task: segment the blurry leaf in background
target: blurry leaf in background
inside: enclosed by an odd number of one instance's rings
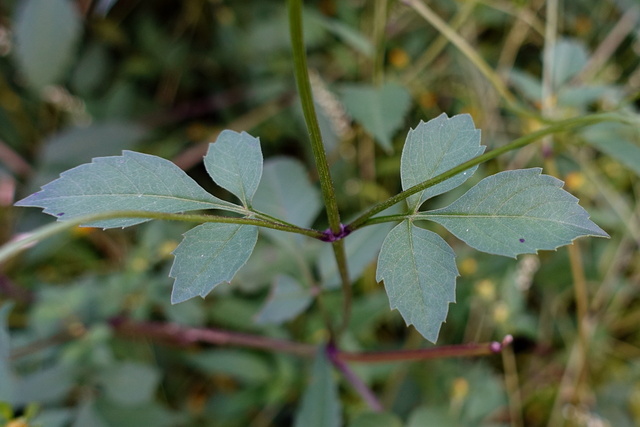
[[[320,347],[316,354],[310,379],[299,406],[297,412],[295,419],[295,427],[338,427],[342,425],[341,403],[338,395],[338,391],[332,370],[331,364],[327,357],[325,347]]]
[[[102,420],[95,407],[95,402],[92,398],[81,402],[77,411],[77,415],[72,427],[82,427],[86,426],[99,427],[109,427],[103,418]]]
[[[558,89],[581,71],[588,61],[589,55],[584,43],[578,40],[565,38],[561,38],[556,43],[553,50],[553,76],[552,84],[555,89]]]
[[[81,34],[82,26],[79,14],[73,2],[68,0],[23,0],[19,6],[14,22],[16,44],[15,55],[16,60],[29,85],[39,91],[49,84],[58,83],[64,76],[75,54],[75,48]]]
[[[428,407],[424,406],[418,408],[411,413],[406,427],[423,427],[432,425],[435,426],[440,426],[455,427],[460,426],[446,408],[442,407]]]
[[[89,214],[125,210],[140,210],[154,212],[174,213],[192,210],[211,209],[236,210],[237,206],[217,198],[207,192],[183,171],[170,161],[154,156],[125,150],[122,156],[115,156],[94,158],[91,163],[85,164],[63,172],[58,179],[43,186],[42,190],[16,203],[15,206],[30,206],[44,208],[44,212],[56,217],[62,221]],[[149,221],[143,218],[127,218],[92,222],[89,226],[107,228],[125,227]]]
[[[480,144],[480,130],[475,128],[471,115],[465,114],[457,115],[450,118],[445,113],[427,122],[420,122],[416,128],[409,131],[402,152],[401,174],[403,190],[435,177],[440,174],[483,153],[486,147]],[[412,211],[416,211],[425,200],[448,191],[459,186],[475,173],[477,165],[425,190],[412,195],[407,199],[407,203]]]
[[[349,427],[402,427],[402,422],[398,416],[394,414],[386,412],[366,412],[357,416],[353,421],[348,424]],[[442,425],[440,424],[434,424],[430,419],[430,424],[424,424],[427,425]]]
[[[71,367],[61,363],[18,377],[16,380],[12,402],[16,406],[21,406],[26,405],[31,402],[37,402],[42,405],[47,404],[62,403],[74,385],[75,379],[75,370]]]
[[[215,143],[209,144],[208,152],[204,158],[204,162],[207,172],[216,183],[238,197],[244,206],[248,208],[252,204],[252,200],[261,179],[263,166],[263,159],[259,139],[253,137],[245,132],[240,133],[225,129],[218,137]]]
[[[457,200],[447,207],[417,214],[414,218],[432,220],[442,225],[457,237],[477,250],[493,254],[514,257],[519,254],[535,253],[539,250],[553,250],[560,246],[569,244],[575,239],[582,236],[608,237],[608,234],[589,219],[589,215],[578,203],[578,199],[562,189],[563,182],[549,175],[541,175],[541,167],[501,172],[483,179]]]
[[[636,131],[634,136],[629,130],[629,126],[624,126],[612,123],[602,123],[590,127],[582,132],[582,136],[589,144],[618,161],[640,177],[640,139]]]
[[[405,88],[395,83],[386,83],[378,88],[374,86],[362,84],[343,85],[341,92],[343,102],[349,114],[367,130],[387,153],[393,153],[392,137],[402,126],[411,104],[411,96]]]
[[[158,371],[149,365],[131,362],[123,362],[107,368],[100,376],[100,383],[105,391],[105,396],[115,403],[126,406],[137,405],[149,402],[153,399],[155,392],[160,380],[160,375]]]
[[[344,43],[348,45],[361,54],[369,58],[373,56],[374,52],[374,48],[372,42],[368,39],[360,32],[352,28],[346,24],[336,19],[332,19],[319,14],[310,14],[309,18],[317,22],[326,29],[344,41]]]
[[[280,324],[295,317],[306,309],[311,303],[313,298],[310,289],[302,286],[292,277],[285,275],[280,275],[275,278],[272,290],[265,304],[255,318],[256,323],[261,323]]]
[[[265,357],[246,350],[236,349],[217,349],[215,350],[209,350],[188,356],[188,362],[204,373],[217,375],[227,375],[237,380],[249,385],[258,385],[263,384],[272,379],[274,374],[272,367]]]
[[[440,236],[432,232],[415,226],[410,221],[406,220],[396,226],[386,237],[379,255],[376,277],[377,281],[383,281],[389,300],[391,309],[398,309],[407,324],[412,325],[428,340],[435,343],[441,327],[447,316],[449,303],[455,302],[455,285],[458,274],[454,252]]]
[[[194,228],[184,234],[184,239],[174,251],[175,259],[169,275],[176,279],[173,288],[171,296],[171,303],[176,304],[197,296],[204,297],[220,283],[231,281],[237,271],[245,264],[252,252],[258,238],[258,226],[220,223],[205,223]]]
[[[0,308],[0,378],[3,378],[0,382],[0,402],[5,401],[10,401],[13,393],[12,380],[12,375],[10,365],[10,338],[7,321],[9,315],[12,309],[13,305],[12,303],[4,303]]]

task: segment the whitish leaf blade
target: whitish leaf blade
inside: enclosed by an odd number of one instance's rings
[[[173,252],[175,258],[169,276],[175,278],[171,299],[173,304],[185,301],[197,296],[205,297],[217,284],[231,281],[237,271],[245,264],[252,252],[257,240],[258,228],[252,225],[220,223],[205,223],[194,228],[184,234],[184,239]]]
[[[294,318],[306,309],[311,304],[313,297],[310,289],[302,286],[292,277],[285,275],[279,275],[275,279],[271,293],[266,303],[258,314],[255,319],[257,323],[266,324],[281,324]]]
[[[298,160],[282,157],[276,157],[265,162],[263,176],[254,198],[254,208],[301,227],[309,227],[318,214],[321,207],[319,191],[310,181],[304,166]]]
[[[170,161],[155,156],[124,150],[122,156],[99,157],[88,163],[63,172],[57,180],[43,186],[41,190],[16,203],[16,206],[28,206],[44,208],[44,212],[54,216],[61,220],[69,220],[79,216],[121,210],[135,210],[172,213],[204,209],[218,209],[238,211],[239,207],[212,196],[203,189],[183,171]],[[148,221],[147,219],[132,218],[128,219],[116,219],[92,222],[89,226],[107,228],[124,227]]]
[[[486,147],[480,145],[480,130],[476,129],[470,115],[466,114],[457,115],[450,118],[445,113],[427,122],[421,122],[415,129],[411,129],[407,136],[401,159],[401,172],[402,186],[404,190],[437,176],[483,153]],[[457,187],[466,181],[477,170],[476,166],[409,197],[407,203],[411,209],[417,210],[422,203],[428,199]]]
[[[449,303],[455,302],[455,284],[458,271],[455,262],[455,255],[453,251],[441,237],[432,232],[415,226],[409,221],[405,220],[396,226],[388,235],[384,242],[379,256],[376,276],[378,281],[383,281],[392,309],[398,309],[407,324],[412,324],[428,340],[435,343],[441,327],[447,316]]]
[[[253,137],[245,132],[240,133],[225,129],[218,137],[215,143],[210,144],[208,151],[204,159],[204,163],[207,171],[211,177],[217,184],[226,189],[239,198],[245,207],[249,207],[256,191],[262,175],[263,159],[259,139]]]
[[[311,379],[304,393],[301,405],[298,409],[295,420],[294,427],[338,427],[342,425],[342,420],[340,402],[338,395],[337,385],[332,374],[331,364],[327,357],[325,348],[321,347],[317,352],[313,366]]]
[[[27,0],[18,5],[19,7],[14,26],[15,32],[15,56],[18,64],[28,83],[36,89],[40,89],[61,79],[74,56],[74,50],[82,30],[81,18],[72,1],[65,0]]]
[[[457,237],[476,249],[484,252],[512,257],[526,253],[535,253],[539,250],[553,250],[560,246],[569,244],[575,239],[582,236],[608,237],[607,233],[590,220],[588,214],[578,203],[578,199],[562,189],[563,182],[549,175],[541,175],[541,168],[528,169],[502,172],[486,178],[481,181],[448,207],[418,214],[414,219],[426,219],[437,222],[445,227]]]
[[[344,88],[342,92],[342,98],[347,110],[351,116],[363,126],[368,132],[372,134],[383,149],[389,153],[393,152],[392,139],[393,135],[399,130],[410,107],[411,97],[408,91],[402,86],[392,83],[388,83],[379,88],[367,85],[351,85]]]

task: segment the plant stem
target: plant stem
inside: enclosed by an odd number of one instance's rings
[[[312,150],[318,173],[322,195],[327,213],[329,225],[334,234],[338,234],[341,230],[340,218],[329,168],[315,109],[308,71],[302,27],[302,0],[288,0],[290,35],[292,46],[295,77],[305,120],[310,139]]]
[[[334,366],[342,373],[345,378],[368,405],[373,412],[383,412],[383,406],[372,391],[350,368],[339,356],[339,353],[334,346],[331,345],[327,347],[327,356]]]
[[[328,219],[329,228],[334,236],[340,235],[343,231],[333,185],[315,109],[308,71],[302,27],[302,0],[289,0],[289,23],[294,65],[295,76],[304,116],[310,138],[312,150],[318,173],[322,195]],[[343,316],[342,325],[336,332],[331,325],[327,325],[330,331],[339,335],[347,326],[349,319],[351,300],[351,286],[349,279],[344,246],[344,242],[340,239],[332,244],[342,283],[343,297]],[[337,339],[337,335],[332,338]]]
[[[60,221],[37,228],[26,237],[12,241],[0,247],[0,263],[6,260],[39,241],[75,227],[102,220],[126,218],[140,218],[164,220],[170,220],[201,223],[228,223],[252,225],[300,234],[319,239],[325,238],[325,234],[320,231],[298,227],[260,219],[241,217],[229,217],[212,215],[192,214],[178,214],[142,211],[115,211],[81,216],[70,220]]]
[[[373,206],[345,227],[346,232],[350,233],[364,226],[369,224],[369,219],[376,214],[404,200],[408,197],[425,189],[429,188],[454,176],[464,171],[482,163],[495,158],[505,153],[525,146],[537,141],[547,135],[578,127],[596,124],[605,121],[611,121],[625,123],[630,122],[627,118],[620,114],[614,113],[597,113],[588,115],[568,119],[556,122],[543,129],[521,137],[504,146],[495,149],[461,164],[443,173],[410,188],[388,199]]]

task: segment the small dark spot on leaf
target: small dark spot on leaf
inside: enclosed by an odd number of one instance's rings
[[[525,240],[524,238],[520,238],[519,240],[522,244],[523,242],[524,244]]]
[[[64,212],[60,213],[58,213],[57,216],[63,216],[64,214]]]

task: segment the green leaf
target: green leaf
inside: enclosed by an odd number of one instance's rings
[[[217,184],[226,189],[239,198],[245,207],[249,207],[262,175],[263,159],[259,139],[253,137],[245,132],[239,133],[229,130],[224,130],[218,137],[215,143],[210,144],[208,151],[204,159],[204,163],[207,171],[211,177]]]
[[[153,400],[154,394],[160,380],[159,372],[150,366],[143,364],[131,362],[123,362],[107,369],[100,377],[100,382],[106,395],[112,402],[126,406],[143,404]]]
[[[174,251],[175,259],[169,275],[176,279],[172,291],[171,302],[175,304],[197,296],[205,297],[215,286],[223,282],[230,282],[234,275],[246,262],[252,252],[257,240],[258,232],[257,226],[222,223],[206,223],[196,227],[184,234],[184,239]]]
[[[584,67],[588,60],[589,54],[584,44],[578,40],[565,38],[559,40],[555,45],[552,53],[553,57],[553,62],[552,83],[554,88],[558,89],[565,83],[578,74]]]
[[[275,157],[265,162],[263,176],[254,198],[254,208],[301,227],[309,227],[318,214],[321,207],[319,193],[316,187],[312,185],[304,167],[298,160],[282,157]]]
[[[480,145],[480,130],[476,129],[471,116],[467,114],[457,115],[450,118],[445,113],[425,123],[421,121],[417,127],[409,131],[402,154],[401,169],[402,188],[404,190],[430,179],[455,167],[483,153],[486,147]],[[411,210],[416,211],[425,200],[453,189],[465,182],[476,171],[477,166],[411,196],[406,200]]]
[[[519,254],[528,253],[535,253],[539,250],[553,250],[560,246],[569,244],[578,237],[585,236],[609,237],[606,233],[590,220],[587,212],[577,204],[578,199],[562,189],[563,182],[551,176],[541,174],[541,168],[519,170],[502,172],[486,178],[481,181],[448,207],[418,214],[414,219],[426,219],[437,222],[445,227],[457,237],[476,249],[488,253],[514,257]]]
[[[220,374],[227,375],[244,383],[250,385],[256,385],[263,384],[274,378],[273,366],[270,365],[264,357],[246,350],[232,349],[217,349],[202,352],[189,357],[188,361],[198,369],[208,374]]]
[[[633,135],[628,131],[629,127],[611,123],[602,123],[588,128],[583,132],[583,136],[589,144],[623,164],[637,175],[640,176],[640,147],[637,142],[631,142]]]
[[[255,319],[257,323],[263,323],[280,324],[295,317],[306,309],[312,303],[312,295],[310,289],[302,286],[292,277],[285,275],[278,275],[275,279],[272,291],[266,303],[258,314]]]
[[[400,85],[392,83],[387,83],[379,88],[368,85],[350,85],[343,88],[342,93],[342,99],[349,114],[374,136],[376,140],[387,153],[393,153],[392,136],[399,130],[410,107],[411,97],[408,91]]]
[[[0,402],[5,401],[11,401],[13,392],[12,377],[10,365],[10,337],[7,323],[7,319],[13,307],[13,303],[3,303],[0,307],[0,376],[3,380],[0,383]]]
[[[313,366],[311,379],[304,393],[301,405],[298,409],[295,420],[295,427],[338,427],[342,425],[342,420],[340,402],[338,395],[337,385],[334,379],[330,363],[327,357],[325,348],[321,347],[317,352]]]
[[[366,412],[357,416],[349,425],[349,427],[402,427],[402,422],[396,414],[385,412]]]
[[[397,308],[408,325],[412,324],[425,338],[434,343],[437,339],[441,325],[446,319],[449,302],[455,302],[455,283],[458,272],[455,262],[455,255],[453,251],[441,237],[432,232],[415,226],[409,221],[405,220],[399,224],[389,233],[384,242],[379,256],[376,276],[378,281],[383,281],[392,309]]]
[[[31,86],[39,90],[50,84],[57,83],[64,75],[74,55],[75,46],[81,34],[82,28],[80,16],[72,1],[66,0],[26,0],[21,2],[14,25],[15,33],[15,56],[20,69]]]
[[[16,203],[16,206],[31,206],[44,208],[44,212],[57,217],[60,220],[68,220],[82,215],[121,210],[136,210],[171,213],[203,209],[218,209],[238,211],[240,207],[212,196],[203,189],[183,171],[170,161],[154,156],[125,150],[122,156],[101,157],[93,159],[92,163],[81,165],[62,173],[60,178],[42,187],[42,191],[36,193]],[[124,227],[148,221],[147,219],[132,218],[106,220],[93,222],[87,226],[107,228]]]

